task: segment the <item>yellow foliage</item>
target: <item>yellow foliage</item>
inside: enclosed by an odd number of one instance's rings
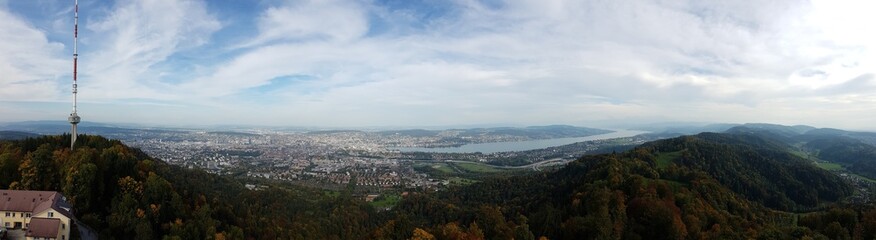
[[[144,218],[145,216],[145,211],[142,209],[138,208],[136,212],[137,217],[140,218]]]
[[[415,228],[413,231],[413,236],[409,239],[414,240],[435,240],[436,238],[431,234],[424,230],[419,228]]]

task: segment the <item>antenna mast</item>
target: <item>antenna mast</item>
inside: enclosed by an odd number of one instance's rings
[[[77,113],[77,86],[78,44],[78,0],[74,0],[74,23],[73,46],[73,81],[72,85],[73,101],[73,110],[68,119],[71,124],[72,129],[71,134],[71,151],[75,144],[77,136],[77,125],[81,120]]]

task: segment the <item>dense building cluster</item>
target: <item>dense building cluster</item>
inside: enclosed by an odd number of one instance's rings
[[[339,131],[299,132],[281,131],[249,130],[245,132],[218,132],[173,130],[136,130],[131,131],[104,134],[141,149],[150,155],[173,164],[201,169],[220,174],[244,174],[250,177],[296,182],[308,185],[325,186],[350,184],[353,178],[355,185],[380,188],[401,186],[406,187],[436,187],[446,183],[445,179],[435,179],[425,174],[414,171],[414,162],[423,160],[487,162],[498,165],[523,165],[550,160],[552,164],[562,163],[560,159],[570,159],[608,144],[617,144],[603,140],[528,151],[489,153],[411,153],[394,150],[398,147],[436,147],[457,146],[469,143],[529,140],[542,135],[527,136],[494,134],[467,135],[463,130],[446,130],[431,134],[421,134],[408,131],[393,132]],[[627,144],[635,144],[645,140],[629,138]],[[538,166],[533,165],[533,169],[538,170]]]
[[[256,132],[250,133],[187,131],[144,131],[117,133],[112,136],[141,149],[153,156],[173,164],[204,169],[210,172],[223,174],[245,172],[246,176],[253,177],[298,182],[310,185],[348,185],[351,179],[356,179],[355,185],[374,187],[385,187],[404,186],[408,187],[435,186],[440,182],[430,181],[426,175],[417,173],[412,169],[410,162],[398,158],[398,152],[387,149],[396,146],[431,146],[435,139],[431,137],[409,137],[391,134],[387,135],[357,131],[319,132],[311,133],[285,132]]]

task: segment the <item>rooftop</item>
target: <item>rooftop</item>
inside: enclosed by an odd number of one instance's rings
[[[51,238],[58,238],[60,220],[55,218],[32,218],[30,222],[30,227],[27,229],[26,236],[30,237]]]
[[[24,212],[39,213],[51,208],[60,213],[68,217],[72,217],[70,211],[70,207],[63,198],[63,197],[60,193],[53,191],[10,190],[0,190],[0,211],[7,211]]]

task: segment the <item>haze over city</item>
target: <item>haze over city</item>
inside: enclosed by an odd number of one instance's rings
[[[347,127],[352,126],[428,126],[485,124],[514,125],[569,124],[582,126],[673,121],[718,122],[767,122],[869,130],[876,117],[876,58],[873,54],[876,32],[869,30],[876,19],[874,3],[861,1],[352,1],[103,1],[81,0],[80,5],[79,112],[84,121],[161,125],[226,124]],[[65,120],[71,106],[72,5],[65,1],[0,1],[0,122],[39,120]]]

